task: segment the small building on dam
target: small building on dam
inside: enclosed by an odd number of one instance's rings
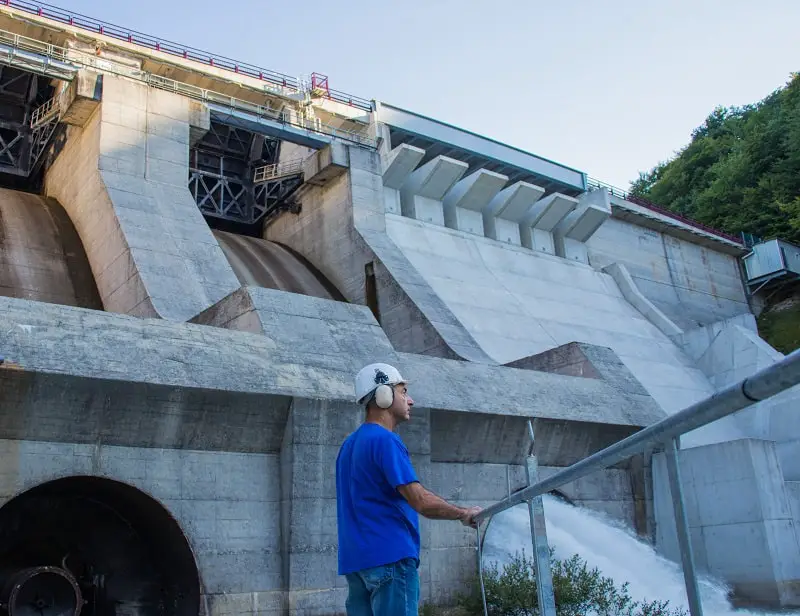
[[[455,503],[486,506],[524,486],[529,419],[543,473],[565,467],[781,359],[759,335],[741,260],[750,251],[737,238],[686,220],[589,179],[586,173],[393,105],[337,92],[321,74],[304,81],[53,9],[13,1],[0,4],[0,570],[3,584],[34,584],[45,575],[64,598],[79,591],[89,614],[257,614],[326,615],[344,613],[345,579],[338,576],[334,464],[340,443],[364,418],[353,400],[353,375],[373,360],[394,364],[413,382],[414,418],[400,429],[423,483]],[[682,438],[682,467],[693,547],[699,568],[727,581],[742,602],[775,607],[800,606],[800,393],[796,388]],[[566,498],[622,521],[671,559],[679,560],[663,453],[656,450],[563,488]],[[474,532],[459,525],[423,522],[422,601],[446,605],[476,574]]]

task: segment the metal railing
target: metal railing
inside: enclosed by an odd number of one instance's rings
[[[244,100],[147,72],[78,50],[70,50],[0,29],[0,45],[5,44],[13,50],[20,50],[55,60],[61,63],[81,66],[107,73],[114,74],[139,81],[152,87],[172,92],[207,103],[215,103],[232,110],[246,113],[261,118],[278,121],[287,125],[372,148],[376,148],[376,141],[366,133],[366,128],[360,132],[347,130],[327,124],[318,119],[294,118],[284,110],[273,107],[267,102],[259,104]]]
[[[247,76],[270,83],[278,87],[299,91],[301,86],[296,78],[274,71],[175,43],[130,30],[99,20],[43,3],[30,2],[25,0],[0,0],[0,5],[15,9],[125,42],[145,47],[152,50]],[[327,88],[327,79],[325,97],[367,111],[372,111],[372,106],[369,100]]]
[[[51,119],[60,114],[60,104],[65,91],[63,90],[59,93],[34,110],[31,116],[30,127],[34,129],[41,125],[48,123]]]
[[[647,200],[632,194],[625,190],[611,185],[594,178],[589,177],[586,182],[589,186],[608,189],[613,196],[623,199],[670,218],[701,230],[705,232],[722,238],[740,245],[744,243],[742,238],[736,236],[713,228],[700,222],[667,209]]]
[[[259,167],[254,170],[253,183],[260,183],[291,175],[303,174],[303,167],[304,159],[297,159],[288,161],[281,163],[272,164]]]
[[[542,495],[589,474],[612,466],[632,456],[661,446],[665,448],[669,480],[687,595],[691,616],[702,616],[702,611],[680,477],[678,440],[681,435],[723,418],[780,393],[800,383],[800,350],[796,350],[781,360],[745,379],[722,390],[705,399],[686,408],[547,478],[517,492],[483,510],[476,518],[479,525],[495,515],[526,501],[531,509]],[[535,559],[540,558],[542,536],[546,537],[543,516],[539,525],[532,514],[532,537]],[[480,527],[478,533],[479,568],[482,579]],[[542,609],[543,616],[555,616],[555,612]],[[552,601],[540,601],[540,605],[546,608]],[[541,591],[552,595],[552,586]]]

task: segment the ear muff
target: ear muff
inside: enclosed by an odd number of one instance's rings
[[[388,385],[382,384],[376,388],[375,395],[375,402],[378,407],[384,409],[388,408],[392,405],[394,398],[394,388]]]

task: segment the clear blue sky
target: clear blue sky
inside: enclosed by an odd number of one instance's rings
[[[640,172],[670,156],[687,142],[692,131],[716,105],[739,105],[757,101],[788,80],[790,72],[800,70],[800,0],[492,0],[390,0],[286,1],[228,0],[209,2],[205,11],[197,0],[140,0],[133,2],[90,0],[56,0],[52,4],[136,30],[293,75],[321,72],[329,75],[331,88],[397,105],[491,137],[579,169],[623,188]]]

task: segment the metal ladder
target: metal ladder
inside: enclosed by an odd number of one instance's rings
[[[37,171],[41,161],[41,157],[49,145],[61,121],[64,112],[62,101],[67,90],[64,89],[33,111],[30,122],[31,134],[31,145],[29,155],[29,176]]]

